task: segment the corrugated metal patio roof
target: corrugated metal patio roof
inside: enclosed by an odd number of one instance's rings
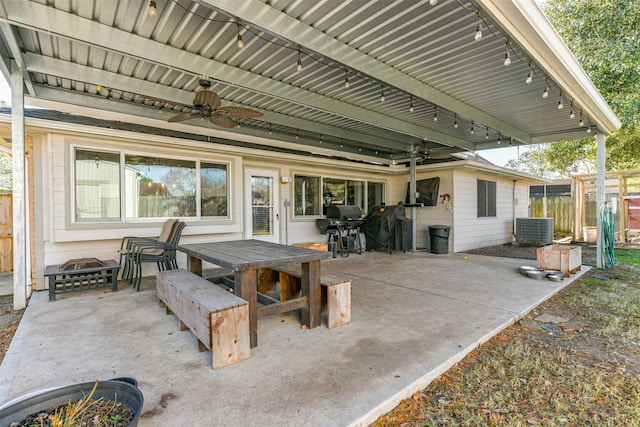
[[[156,0],[156,14],[150,16],[148,0],[0,0],[0,68],[7,78],[13,65],[22,71],[29,104],[71,112],[87,112],[108,119],[127,117],[164,129],[247,140],[264,145],[271,139],[286,142],[293,149],[396,163],[426,149],[454,151],[479,150],[510,144],[529,144],[588,136],[586,128],[609,134],[621,124],[560,39],[533,0],[346,1],[328,0]],[[224,105],[249,107],[265,114],[260,118],[239,120],[239,127],[224,131],[205,120],[193,119],[184,123],[166,123],[167,117],[188,110],[201,77],[210,78]],[[483,38],[475,40],[477,25],[482,28]],[[245,46],[238,49],[237,38],[241,36]],[[504,66],[507,51],[512,63]],[[530,72],[533,81],[524,83]]]

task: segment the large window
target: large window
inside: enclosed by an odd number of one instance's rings
[[[363,212],[384,202],[384,183],[342,179],[338,178],[301,175],[294,175],[294,212],[296,216],[317,216],[326,214],[326,207],[330,205],[347,205],[358,206]]]
[[[76,150],[75,157],[75,214],[77,219],[120,219],[120,157],[118,153],[111,153]]]
[[[477,217],[496,217],[496,182],[477,179]]]
[[[294,214],[297,216],[309,215],[310,216],[316,216],[321,215],[321,196],[320,187],[321,177],[296,175],[294,178]]]
[[[228,199],[229,177],[227,164],[185,159],[139,155],[117,152],[106,153],[77,148],[75,152],[75,208],[77,220],[162,218],[195,216],[206,217],[228,217]]]

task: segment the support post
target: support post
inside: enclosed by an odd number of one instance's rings
[[[602,220],[599,214],[600,208],[605,201],[605,183],[606,173],[605,166],[606,150],[605,137],[602,132],[598,132],[596,136],[597,152],[597,167],[596,190],[597,233],[596,256],[597,268],[603,268],[602,251],[602,247],[603,243],[601,234],[602,230]]]
[[[410,160],[410,204],[415,205],[416,201],[417,184],[416,183],[416,161],[415,148],[413,145],[410,150],[412,154]],[[414,206],[411,207],[412,227],[412,253],[416,253],[417,226],[417,208]]]
[[[26,307],[27,299],[30,295],[28,278],[31,274],[27,271],[28,261],[28,248],[27,193],[26,155],[24,119],[24,82],[22,72],[13,61],[11,70],[12,132],[12,157],[13,179],[13,279],[14,309],[18,310]]]

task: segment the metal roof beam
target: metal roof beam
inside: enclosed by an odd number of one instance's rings
[[[51,75],[58,75],[66,79],[74,80],[95,85],[101,85],[109,88],[132,93],[143,93],[143,97],[154,98],[163,101],[169,98],[174,99],[189,100],[193,98],[193,92],[167,87],[163,85],[85,66],[68,62],[53,58],[27,53],[24,57],[30,71]],[[329,136],[357,141],[370,146],[376,145],[396,150],[405,150],[407,144],[370,134],[341,129],[328,125],[273,112],[266,112],[265,117],[272,123]],[[69,91],[63,90],[45,92],[50,100],[61,102],[70,102],[76,98],[69,98]],[[84,96],[93,100],[91,104],[97,108],[102,107],[95,96],[88,94]],[[37,92],[40,97],[45,93],[41,88]],[[84,100],[82,105],[87,105]]]

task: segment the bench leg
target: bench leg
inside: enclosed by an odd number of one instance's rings
[[[332,285],[327,287],[328,328],[332,328],[346,324],[351,321],[351,281],[349,280],[342,283]]]
[[[247,303],[242,305],[215,312],[210,313],[211,335],[212,369],[218,369],[233,363],[246,359],[250,357],[249,315]]]

